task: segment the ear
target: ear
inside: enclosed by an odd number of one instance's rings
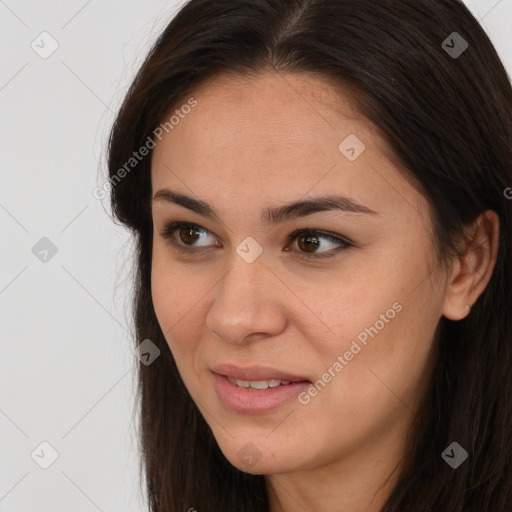
[[[464,247],[458,256],[454,256],[451,272],[448,278],[442,315],[451,320],[461,320],[469,314],[469,310],[466,305],[472,306],[485,289],[491,277],[496,263],[499,244],[499,218],[494,210],[486,210],[467,228],[462,242]]]

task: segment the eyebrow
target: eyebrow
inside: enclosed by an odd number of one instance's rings
[[[271,225],[278,224],[285,221],[319,212],[335,210],[352,213],[378,215],[378,213],[362,204],[350,198],[343,195],[328,195],[306,200],[301,200],[283,205],[284,206],[268,208],[262,211],[261,219],[263,223]],[[201,200],[167,189],[162,189],[154,194],[153,201],[163,201],[179,205],[207,218],[221,221],[219,214],[212,206]]]

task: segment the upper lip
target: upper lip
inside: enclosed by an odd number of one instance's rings
[[[277,380],[294,382],[309,381],[304,377],[299,376],[277,369],[270,367],[257,366],[243,367],[228,363],[218,365],[212,368],[213,372],[221,375],[234,378],[238,380],[254,381]]]

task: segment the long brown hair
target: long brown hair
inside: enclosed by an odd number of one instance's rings
[[[130,87],[111,132],[108,151],[112,211],[116,218],[132,231],[136,244],[136,269],[134,295],[135,344],[150,338],[162,354],[149,366],[141,363],[138,371],[141,459],[152,512],[225,511],[263,512],[269,510],[264,476],[241,472],[224,458],[210,429],[183,384],[153,309],[150,282],[153,230],[151,212],[151,152],[126,171],[131,155],[155,136],[155,129],[200,85],[224,71],[252,77],[263,71],[311,73],[350,89],[359,112],[379,128],[392,151],[392,156],[431,204],[435,220],[433,228],[436,249],[442,258],[454,253],[456,236],[484,210],[493,209],[500,217],[500,240],[497,262],[489,284],[465,320],[454,322],[442,317],[439,324],[439,353],[429,392],[414,427],[414,436],[398,483],[382,512],[465,512],[482,511],[503,512],[512,510],[512,308],[511,201],[507,199],[512,186],[512,90],[510,80],[488,36],[462,2],[453,0],[190,0],[180,9],[153,46]],[[470,459],[454,471],[440,455],[454,440],[467,450]]]

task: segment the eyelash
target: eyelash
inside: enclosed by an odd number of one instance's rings
[[[328,240],[328,241],[341,244],[342,247],[324,253],[310,254],[298,251],[303,258],[310,259],[326,259],[332,257],[354,245],[346,240],[326,232],[312,229],[298,229],[288,236],[289,243],[302,235],[311,235]],[[175,232],[185,228],[196,228],[200,231],[209,232],[204,228],[195,224],[180,222],[171,222],[165,226],[160,235],[170,243],[173,248],[180,252],[188,254],[199,254],[212,248],[196,248],[183,246],[177,243],[173,238]]]

